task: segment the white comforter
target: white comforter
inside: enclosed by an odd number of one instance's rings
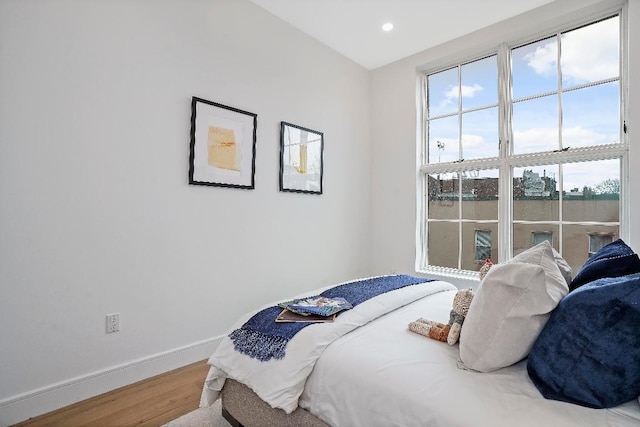
[[[443,291],[456,289],[451,283],[440,281],[433,281],[409,286],[374,297],[339,315],[335,322],[311,325],[298,332],[288,343],[285,357],[280,360],[273,359],[266,362],[259,361],[236,351],[231,340],[226,335],[208,362],[212,366],[206,379],[200,406],[208,406],[216,400],[226,378],[232,378],[247,385],[262,399],[275,408],[280,408],[289,414],[298,407],[298,402],[308,377],[312,371],[316,362],[327,346],[339,338],[381,316],[429,295]],[[235,324],[233,329],[240,328],[256,311],[246,315]]]
[[[453,346],[407,331],[408,323],[422,317],[447,323],[455,291],[446,291],[429,296],[380,318],[342,337],[326,348],[307,381],[299,404],[330,425],[337,427],[379,426],[480,427],[529,427],[640,426],[640,406],[636,399],[612,409],[593,409],[543,398],[528,377],[526,370],[526,361],[491,373],[472,372],[458,367],[459,354],[458,345]]]

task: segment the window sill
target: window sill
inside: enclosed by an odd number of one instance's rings
[[[436,275],[441,277],[446,280],[447,279],[466,280],[476,282],[476,284],[480,282],[479,275],[478,271],[460,270],[451,268],[439,267],[428,266],[422,269],[418,269],[417,272],[424,275],[431,276]]]

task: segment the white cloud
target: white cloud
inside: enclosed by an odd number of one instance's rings
[[[468,134],[463,134],[462,136],[462,140],[465,148],[476,148],[481,146],[486,143],[485,139],[481,136],[480,135]]]
[[[477,92],[483,91],[483,87],[476,83],[472,86],[464,85],[461,86],[461,93],[463,98],[473,98]],[[449,101],[457,100],[458,96],[458,86],[452,86],[445,94],[445,98]]]
[[[562,69],[563,77],[571,84],[578,84],[619,76],[619,53],[618,44],[619,32],[618,19],[614,18],[566,33],[562,37]],[[524,57],[530,67],[539,75],[547,76],[554,72],[557,67],[557,42],[553,41],[537,47],[535,51],[528,54]]]
[[[464,98],[470,98],[474,97],[476,93],[482,91],[483,87],[476,83],[472,86],[468,86],[464,85],[461,86],[462,96]]]
[[[515,153],[546,151],[557,149],[558,133],[557,129],[551,128],[530,128],[523,131],[514,130],[513,135]]]
[[[620,179],[619,168],[619,160],[604,160],[606,161],[589,162],[568,164],[564,166],[564,190],[569,191],[574,188],[578,188],[580,192],[586,186],[593,188],[598,184],[608,179]]]
[[[524,59],[527,61],[527,65],[534,69],[537,74],[545,76],[551,75],[555,73],[557,69],[557,42],[551,42],[542,46],[538,46],[535,51],[525,55]]]
[[[467,159],[490,157],[494,157],[499,155],[497,141],[487,142],[483,136],[471,134],[462,134],[463,157]]]
[[[530,128],[525,130],[514,130],[514,140],[516,153],[546,151],[557,149],[558,133],[557,128]],[[595,132],[595,131],[578,126],[568,128],[564,128],[562,133],[563,143],[563,147],[569,147],[588,146],[604,144],[612,142],[611,136]]]
[[[575,126],[573,127],[563,129],[563,146],[568,147],[587,146],[604,144],[614,142],[609,135],[598,133],[592,130],[586,129],[579,126]]]
[[[617,23],[617,19],[599,24],[593,27],[588,27],[566,34],[563,39],[562,63],[563,73],[574,84],[619,76],[618,48],[618,26],[610,23]]]

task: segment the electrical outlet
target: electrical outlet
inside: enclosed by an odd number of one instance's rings
[[[118,332],[120,329],[119,313],[115,313],[111,314],[106,315],[106,333],[111,333]]]

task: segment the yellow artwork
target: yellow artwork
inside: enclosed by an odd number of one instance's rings
[[[296,168],[298,172],[302,174],[306,174],[307,172],[307,144],[301,144],[299,147],[299,166],[297,167]]]
[[[241,171],[241,155],[240,146],[235,139],[235,134],[233,130],[219,127],[209,126],[208,131],[208,164],[217,168],[235,171]]]

